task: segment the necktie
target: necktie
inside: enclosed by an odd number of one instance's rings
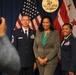
[[[25,30],[25,37],[27,37],[27,30]]]

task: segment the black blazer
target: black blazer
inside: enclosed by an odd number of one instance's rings
[[[19,54],[21,62],[21,67],[29,67],[33,66],[34,62],[35,62],[35,58],[33,50],[33,45],[35,33],[36,32],[30,29],[29,30],[28,38],[27,39],[24,33],[22,28],[19,29],[14,31],[12,37],[12,42],[13,44],[16,48]]]
[[[61,56],[62,66],[62,70],[65,71],[70,71],[74,72],[76,65],[76,38],[74,38],[71,34],[65,41],[61,47]]]

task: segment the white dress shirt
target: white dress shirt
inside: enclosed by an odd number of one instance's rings
[[[22,25],[22,28],[25,35],[26,32],[28,37],[28,29],[29,31],[28,27],[26,30]]]

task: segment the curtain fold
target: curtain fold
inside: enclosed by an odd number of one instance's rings
[[[6,18],[7,30],[7,34],[9,38],[10,40],[11,38],[12,32],[18,17],[19,13],[21,10],[23,4],[23,0],[0,0],[0,16],[2,16]]]

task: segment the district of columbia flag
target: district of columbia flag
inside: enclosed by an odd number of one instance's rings
[[[73,34],[76,38],[76,32],[75,34],[76,28],[76,10],[73,0],[63,0],[62,4],[60,8],[54,21],[55,28],[59,31],[60,35],[60,39],[62,40],[63,38],[61,30],[62,25],[65,23],[69,23],[73,25]]]

